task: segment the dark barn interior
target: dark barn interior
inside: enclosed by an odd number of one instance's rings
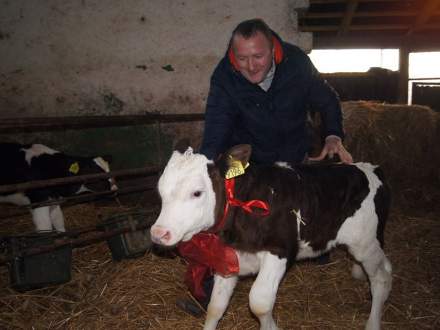
[[[421,1],[417,0],[400,1],[388,0],[330,0],[311,0],[309,9],[299,12],[299,30],[313,33],[313,49],[382,48],[399,48],[399,56],[398,85],[394,86],[394,78],[389,77],[390,81],[389,93],[395,93],[397,102],[406,103],[408,95],[408,57],[410,52],[433,51],[438,51],[440,47],[440,11],[438,7],[438,1],[432,0]],[[381,98],[381,95],[371,97],[371,90],[365,77],[365,84],[358,82],[353,89],[364,91],[368,100],[374,99],[389,102],[394,98]],[[336,74],[329,79],[344,80]],[[340,91],[343,95],[347,94],[346,88],[342,87]],[[437,89],[436,98],[440,98]],[[357,100],[353,98],[349,100]]]
[[[200,0],[121,3],[113,0],[105,4],[98,1],[32,3],[20,1],[0,1],[0,51],[5,57],[0,63],[0,142],[41,143],[74,155],[112,155],[110,173],[0,185],[0,194],[73,183],[115,178],[120,190],[84,194],[59,200],[65,219],[67,233],[53,233],[41,240],[34,240],[35,232],[28,206],[0,205],[0,329],[202,329],[204,318],[187,314],[176,306],[176,299],[191,296],[183,281],[186,263],[174,250],[163,250],[151,246],[148,229],[157,216],[160,204],[156,187],[159,176],[177,141],[187,137],[196,151],[200,146],[209,76],[224,50],[230,31],[237,22],[252,17],[261,17],[305,49],[399,48],[399,71],[372,68],[367,72],[322,74],[341,97],[346,135],[344,143],[356,161],[381,165],[391,185],[393,200],[385,235],[385,252],[393,264],[393,287],[382,317],[382,329],[440,329],[440,149],[436,144],[440,139],[440,88],[437,83],[413,82],[413,105],[408,105],[408,59],[411,52],[440,51],[440,1],[436,0],[247,0],[223,3]],[[332,251],[330,264],[320,265],[308,261],[296,263],[281,282],[274,309],[274,319],[282,329],[364,329],[371,302],[368,283],[355,280],[350,275],[351,259],[343,248]],[[239,283],[218,329],[259,329],[259,324],[247,305],[253,278],[247,278]],[[316,139],[315,154],[321,149],[319,117],[312,123]],[[32,281],[48,282],[33,288]]]

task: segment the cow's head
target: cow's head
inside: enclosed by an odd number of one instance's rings
[[[98,157],[79,157],[69,158],[67,166],[70,175],[81,175],[96,174],[104,172],[109,174],[110,170],[110,164],[112,160],[112,156],[100,156]],[[109,190],[116,191],[118,188],[115,181],[113,177],[106,179],[100,179],[95,181],[91,181],[86,183],[81,186],[77,193],[88,191],[97,192]]]
[[[184,152],[174,151],[159,180],[158,187],[162,202],[161,213],[151,229],[151,235],[153,242],[163,245],[170,246],[174,245],[181,241],[190,240],[194,234],[210,228],[215,224],[216,194],[213,183],[213,177],[218,177],[224,174],[227,168],[228,159],[242,157],[247,159],[242,161],[246,163],[250,155],[250,146],[241,145],[233,148],[226,153],[215,163],[207,159],[204,155],[195,153],[190,147]]]

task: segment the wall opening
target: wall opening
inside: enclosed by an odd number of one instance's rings
[[[350,72],[366,72],[372,67],[378,67],[394,71],[397,71],[399,67],[399,49],[334,49],[332,50],[312,50],[309,56],[316,67],[321,73]],[[409,70],[408,91],[408,104],[413,104],[413,86],[419,86],[423,85],[434,88],[440,84],[440,52],[414,52],[409,54]]]

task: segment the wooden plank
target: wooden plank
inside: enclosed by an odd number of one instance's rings
[[[349,28],[350,31],[379,31],[400,30],[407,30],[410,26],[407,24],[373,24],[369,25],[363,24],[356,25],[350,25]],[[320,25],[322,26],[314,25],[300,25],[300,30],[304,32],[325,32],[338,31],[340,26],[334,25]],[[423,25],[419,30],[440,30],[440,24],[436,23],[436,24]]]
[[[358,4],[358,0],[350,0],[347,4],[345,14],[343,18],[338,31],[338,35],[343,35],[347,33],[349,31],[353,16],[356,11]]]
[[[388,10],[390,11],[384,10],[386,11],[356,11],[353,16],[356,17],[406,17],[417,16],[417,11],[392,10]],[[340,18],[344,16],[345,12],[305,12],[303,18]],[[435,15],[440,15],[440,10],[435,11]]]
[[[407,36],[411,34],[415,31],[423,28],[424,29],[426,28],[425,25],[433,15],[440,6],[440,1],[436,0],[427,0],[424,5],[421,9],[413,24],[409,29],[407,32]]]
[[[344,3],[348,1],[346,0],[309,0],[310,4],[321,4],[338,3]],[[400,2],[403,0],[357,0],[360,2],[366,3],[371,2]]]
[[[350,28],[351,31],[360,31],[389,30],[404,30],[408,28],[408,24],[384,24],[366,25],[351,25]],[[325,32],[338,31],[340,26],[334,25],[328,25],[316,26],[308,25],[304,25],[300,27],[301,31],[308,32]]]
[[[155,166],[151,166],[149,167],[137,168],[122,170],[112,171],[108,173],[91,174],[67,177],[61,178],[57,178],[45,180],[38,180],[14,184],[6,185],[0,185],[0,193],[6,193],[20,191],[26,191],[32,189],[43,188],[57,186],[67,184],[95,181],[101,179],[120,177],[133,176],[143,175],[145,176],[152,175],[156,175],[161,169],[161,167]]]
[[[46,206],[57,205],[64,206],[90,202],[96,200],[104,198],[113,198],[115,199],[123,195],[127,194],[145,192],[155,190],[157,189],[157,183],[153,185],[133,186],[122,188],[117,189],[119,190],[113,191],[89,192],[78,195],[74,195],[69,197],[64,197],[49,201],[29,204],[21,207],[28,208],[34,208]]]
[[[18,257],[27,257],[39,254],[51,252],[60,248],[70,246],[68,247],[77,248],[87,246],[107,239],[111,237],[125,233],[144,230],[152,226],[153,223],[149,222],[145,222],[134,225],[133,227],[127,226],[120,228],[112,229],[101,231],[101,226],[98,225],[93,227],[89,227],[82,230],[62,233],[59,233],[56,240],[51,244],[42,245],[37,247],[27,247],[18,251],[13,251],[17,254],[13,253],[0,257],[0,265],[10,262]],[[152,208],[149,212],[152,216],[158,214],[158,208]],[[79,235],[84,233],[90,233],[86,236],[81,236]]]
[[[0,118],[0,133],[11,133],[37,131],[75,129],[94,128],[111,127],[144,125],[160,123],[204,121],[204,114],[200,113],[197,114],[157,114],[135,115],[105,116],[78,116],[56,117],[34,117],[12,118]]]
[[[440,51],[440,38],[435,38],[426,34],[422,35],[414,35],[406,37],[401,37],[381,35],[375,32],[367,32],[363,33],[362,39],[356,36],[345,35],[347,36],[320,36],[318,35],[313,37],[313,49],[340,49],[373,48],[398,48],[406,39],[409,46],[410,51]]]

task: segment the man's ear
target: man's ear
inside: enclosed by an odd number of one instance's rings
[[[233,50],[232,46],[232,42],[231,41],[230,46],[228,52],[228,58],[233,68],[237,71],[240,69],[234,53]]]
[[[272,39],[273,45],[273,53],[275,64],[277,64],[281,63],[284,57],[284,54],[282,46],[279,40],[274,35]],[[228,46],[228,59],[232,66],[236,71],[240,71],[240,67],[239,66],[233,50],[232,43],[233,40],[231,39]]]

